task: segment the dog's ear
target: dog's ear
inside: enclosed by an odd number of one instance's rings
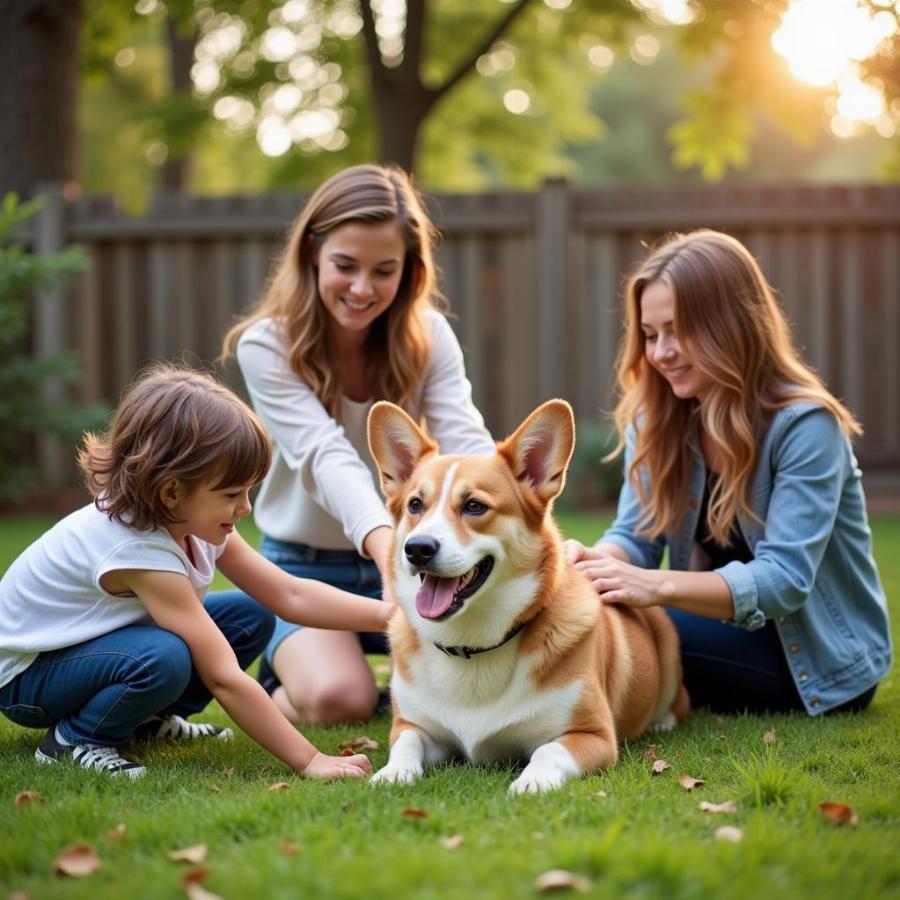
[[[575,432],[573,412],[568,403],[562,400],[557,399],[548,401],[535,410],[510,437],[498,445],[498,451],[507,461],[518,480],[531,486],[543,503],[548,503],[562,492],[565,484],[565,474],[574,448]]]
[[[388,498],[398,492],[409,479],[418,462],[426,455],[436,452],[437,446],[400,407],[385,401],[379,401],[373,405],[368,417],[368,441],[371,454],[379,470],[382,492]]]

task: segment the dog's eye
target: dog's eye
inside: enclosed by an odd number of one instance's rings
[[[469,498],[463,505],[463,512],[470,515],[480,515],[484,513],[488,510],[488,506],[482,501],[473,498]]]
[[[409,512],[413,514],[417,514],[421,512],[423,508],[423,504],[421,499],[417,497],[412,497],[408,502],[407,508]]]

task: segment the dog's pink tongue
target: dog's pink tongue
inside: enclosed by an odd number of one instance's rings
[[[441,578],[427,573],[416,595],[416,607],[418,612],[423,618],[430,619],[438,618],[448,611],[459,584],[459,578]]]

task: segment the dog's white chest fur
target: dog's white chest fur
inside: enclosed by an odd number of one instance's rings
[[[392,680],[392,691],[402,717],[419,725],[434,741],[444,745],[445,752],[462,754],[470,760],[483,762],[527,759],[536,748],[567,732],[582,689],[581,682],[575,681],[558,689],[538,690],[531,675],[533,661],[518,655],[514,641],[509,645],[471,659],[450,658],[429,647],[410,661],[412,681],[407,683],[397,672]]]

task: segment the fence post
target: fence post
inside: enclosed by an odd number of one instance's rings
[[[43,287],[36,292],[34,314],[34,350],[37,358],[54,357],[63,350],[65,333],[63,318],[64,286]],[[61,251],[65,244],[65,223],[66,203],[62,183],[48,182],[38,185],[37,193],[42,200],[42,206],[37,216],[33,250],[37,255],[51,255]],[[39,466],[45,485],[55,487],[62,485],[65,479],[66,462],[60,441],[52,435],[44,434],[39,437],[38,446]],[[48,379],[40,397],[35,398],[36,402],[57,403],[62,397],[62,386],[57,379]]]
[[[568,249],[571,212],[570,186],[564,178],[552,178],[546,180],[537,196],[537,215],[536,238],[537,263],[538,373],[537,383],[540,400],[563,395],[565,390],[566,353],[566,322],[570,276],[569,271]]]

